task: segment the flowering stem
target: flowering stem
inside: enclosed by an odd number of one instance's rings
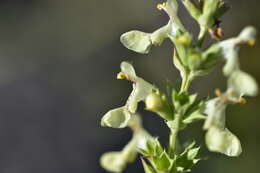
[[[200,47],[201,47],[203,43],[207,32],[206,33],[206,29],[201,29],[198,37],[198,41],[197,45]]]
[[[176,147],[178,133],[180,129],[180,124],[182,117],[182,115],[180,114],[176,114],[175,121],[174,119],[172,126],[174,127],[172,128],[171,129],[169,140],[169,155],[172,156],[174,155]]]
[[[187,72],[186,72],[183,78],[181,87],[180,92],[180,93],[185,92],[187,92],[193,77],[192,77],[191,73]]]
[[[172,156],[174,155],[176,148],[177,139],[180,128],[180,126],[182,119],[183,114],[175,114],[175,117],[170,126],[170,130],[169,143],[169,155]],[[191,82],[193,78],[191,74],[192,73],[186,73],[183,78],[181,88],[179,93],[186,92],[187,92]]]

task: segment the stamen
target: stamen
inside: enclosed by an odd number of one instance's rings
[[[222,28],[218,27],[216,32],[219,39],[220,38],[223,36],[223,32]]]
[[[117,74],[117,79],[127,79],[127,75],[121,72]]]
[[[157,9],[162,10],[166,10],[166,3],[161,3],[163,4],[158,4],[157,7]]]
[[[256,44],[256,40],[252,39],[253,40],[249,40],[248,43],[250,46],[254,46]]]
[[[216,89],[215,91],[215,95],[219,97],[223,96],[222,95],[222,93],[220,89]]]
[[[247,102],[245,98],[241,97],[240,97],[237,102],[238,104],[245,105]]]

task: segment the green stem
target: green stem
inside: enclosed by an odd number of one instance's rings
[[[180,93],[188,91],[188,89],[192,80],[192,77],[190,72],[186,72],[183,78],[182,85],[181,86]]]
[[[205,28],[201,28],[198,38],[198,43],[196,44],[200,47],[201,47],[204,41],[207,31]]]
[[[174,155],[176,149],[176,145],[178,134],[180,130],[180,126],[182,119],[183,114],[175,114],[175,119],[171,122],[170,126],[170,130],[169,143],[169,155],[172,156]],[[186,74],[183,78],[182,84],[181,86],[180,93],[185,92],[187,92],[191,82],[193,78],[191,74],[192,73],[186,73]]]
[[[180,130],[180,124],[182,117],[180,114],[177,114],[175,120],[173,122],[170,134],[169,141],[169,155],[172,156],[174,155],[176,148],[177,139],[179,130]]]

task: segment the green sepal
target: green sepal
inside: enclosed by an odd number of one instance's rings
[[[173,113],[172,106],[167,98],[165,94],[158,90],[157,90],[153,92],[152,92],[146,97],[145,102],[146,106],[146,110],[152,111],[156,113],[164,119],[167,120],[172,120],[173,118]]]

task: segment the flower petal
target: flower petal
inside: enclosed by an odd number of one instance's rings
[[[205,111],[204,111],[208,116],[204,124],[204,129],[209,129],[214,126],[214,127],[223,128],[225,127],[225,116],[226,106],[228,105],[221,103],[221,102],[220,98],[215,98],[211,100],[210,99],[207,103],[206,101]]]
[[[144,54],[150,53],[149,52],[152,45],[152,42],[150,36],[152,34],[136,30],[134,30],[123,34],[120,38],[121,43],[127,48],[133,51]]]
[[[135,79],[137,77],[135,71],[133,67],[130,63],[126,62],[122,62],[120,66],[121,70],[122,73],[127,74],[130,78]]]
[[[120,152],[109,152],[105,153],[101,156],[100,161],[101,166],[108,171],[116,173],[118,173],[122,172],[125,168],[127,163],[123,156],[124,155]]]
[[[207,131],[206,136],[206,143],[209,150],[215,152],[219,152],[231,157],[235,157],[240,155],[242,151],[241,145],[239,139],[226,128],[225,129],[215,128],[217,127],[212,127]]]
[[[101,121],[101,125],[104,126],[115,128],[123,128],[127,126],[129,119],[130,121],[131,115],[127,110],[125,106],[111,110],[104,115]]]
[[[258,86],[256,80],[250,75],[249,74],[239,70],[231,74],[230,78],[228,80],[228,88],[231,89],[240,95],[252,96],[256,96],[258,93]]]

